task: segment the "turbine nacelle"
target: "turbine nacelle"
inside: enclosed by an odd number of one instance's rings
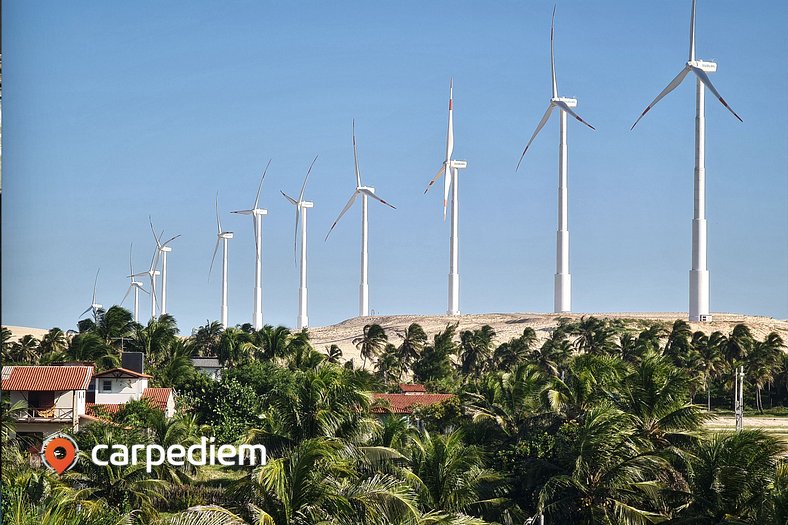
[[[258,216],[262,216],[267,215],[268,211],[267,209],[253,208],[255,209],[245,210],[234,211],[230,213],[245,215],[249,215],[257,217]]]
[[[691,60],[686,63],[690,68],[695,67],[705,72],[716,72],[717,68],[717,64],[714,62],[699,60]]]
[[[158,250],[161,252],[171,252],[172,250],[172,248],[168,246],[163,246]]]
[[[219,234],[218,233],[218,238],[223,239],[232,239],[233,237],[233,232],[223,232]]]
[[[573,108],[577,106],[577,99],[564,97],[555,97],[550,99],[551,104],[555,104],[559,102],[565,103],[567,107]]]

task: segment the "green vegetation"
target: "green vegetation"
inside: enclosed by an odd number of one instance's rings
[[[178,394],[178,414],[169,420],[145,401],[130,402],[115,413],[102,415],[108,422],[84,425],[74,436],[84,456],[94,443],[192,444],[209,435],[219,443],[265,444],[269,461],[264,466],[205,467],[158,465],[149,474],[143,466],[95,466],[85,456],[63,477],[30,465],[26,442],[14,434],[14,420],[24,406],[4,404],[2,423],[2,507],[4,524],[35,525],[185,524],[340,525],[519,525],[542,513],[547,524],[751,524],[788,523],[788,466],[785,445],[772,434],[753,429],[740,432],[710,431],[707,424],[714,411],[730,410],[733,368],[744,365],[750,414],[784,415],[788,404],[788,374],[784,343],[775,332],[757,340],[744,324],[727,333],[695,334],[683,320],[670,324],[593,318],[563,321],[541,340],[531,327],[509,341],[498,342],[490,325],[461,331],[453,324],[429,336],[417,323],[397,334],[370,323],[354,341],[362,356],[360,368],[344,363],[338,346],[316,351],[307,333],[267,326],[257,332],[248,325],[226,328],[211,321],[183,339],[171,315],[138,326],[123,308],[113,307],[80,324],[78,334],[54,328],[40,341],[30,336],[14,341],[3,331],[3,363],[42,364],[66,361],[94,361],[99,369],[117,365],[121,349],[142,351],[155,385],[175,388]],[[456,394],[444,403],[416,408],[412,416],[378,413],[370,392],[397,392],[397,382],[412,380],[426,384],[429,391]],[[217,356],[226,368],[216,382],[194,370],[190,357]]]

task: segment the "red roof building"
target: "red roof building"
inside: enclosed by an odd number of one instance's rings
[[[404,394],[427,394],[426,386],[419,384],[407,384],[401,383],[397,386],[399,386],[400,392]]]
[[[4,366],[2,370],[2,391],[58,391],[87,390],[94,368],[90,366]]]
[[[404,393],[396,394],[373,393],[373,399],[376,401],[382,401],[382,403],[372,408],[372,413],[383,414],[389,413],[396,414],[413,414],[413,409],[419,406],[431,406],[453,398],[455,394],[408,394]]]

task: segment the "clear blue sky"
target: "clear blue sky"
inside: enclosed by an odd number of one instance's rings
[[[297,310],[297,274],[292,255],[294,211],[278,191],[297,192],[312,157],[320,155],[306,194],[316,205],[310,213],[310,324],[332,324],[357,314],[360,209],[349,212],[326,243],[323,236],[354,188],[351,119],[355,117],[362,179],[399,209],[370,204],[370,307],[381,314],[446,312],[449,225],[442,221],[440,192],[422,192],[444,158],[448,80],[454,77],[456,158],[469,160],[460,183],[461,311],[466,312],[552,311],[555,252],[558,121],[554,117],[534,144],[519,173],[513,171],[521,151],[545,109],[550,95],[549,36],[552,2],[71,2],[6,0],[3,4],[3,128],[2,323],[14,325],[72,328],[90,301],[94,275],[99,265],[98,302],[115,305],[126,292],[129,242],[134,242],[135,271],[146,269],[154,247],[146,217],[169,234],[181,234],[169,259],[169,308],[185,331],[219,317],[219,275],[206,279],[216,233],[212,201],[219,190],[224,227],[237,233],[230,246],[230,323],[251,321],[254,247],[251,220],[227,212],[251,206],[261,168],[273,158],[260,202],[270,210],[264,224],[264,303],[266,323],[294,325]],[[566,0],[557,6],[556,55],[559,94],[579,98],[578,112],[598,129],[594,132],[574,122],[569,126],[571,266],[575,312],[687,311],[694,144],[694,83],[689,81],[667,97],[630,133],[629,128],[642,109],[683,67],[688,48],[689,0],[643,2]],[[720,64],[711,80],[745,121],[739,124],[719,103],[707,97],[707,178],[712,311],[788,317],[788,76],[786,67],[788,6],[785,2],[698,1],[697,56]]]

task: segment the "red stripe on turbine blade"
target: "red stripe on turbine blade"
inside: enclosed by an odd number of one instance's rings
[[[452,110],[452,99],[450,99],[449,102],[449,110]]]

